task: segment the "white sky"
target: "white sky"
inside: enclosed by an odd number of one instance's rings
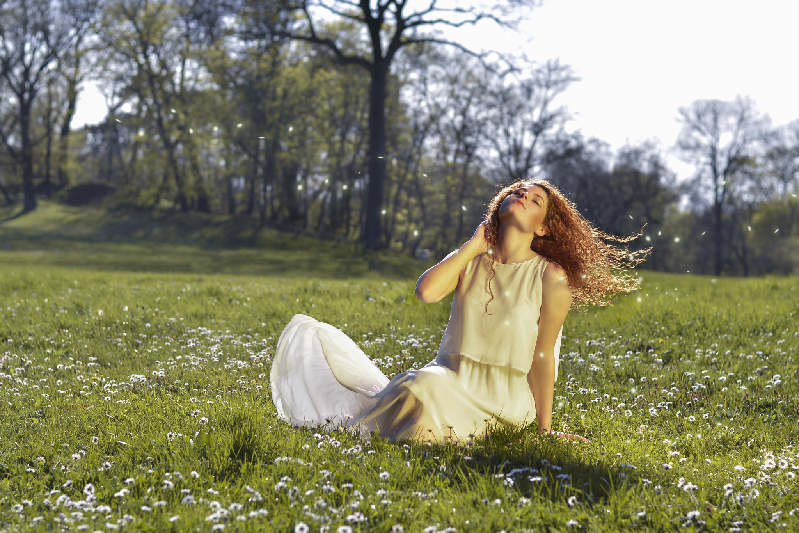
[[[697,99],[713,98],[730,100],[739,95],[748,95],[755,101],[759,110],[771,117],[775,126],[799,119],[799,0],[543,0],[543,5],[533,9],[516,34],[502,34],[489,22],[461,34],[463,42],[473,48],[522,51],[531,59],[541,61],[557,58],[572,67],[581,79],[563,94],[560,101],[576,115],[570,127],[608,142],[614,150],[627,143],[651,139],[659,141],[665,151],[672,147],[678,134],[677,109]],[[103,99],[93,86],[86,86],[80,96],[73,126],[98,122],[106,116]],[[667,160],[682,178],[691,174],[691,169],[672,155]]]

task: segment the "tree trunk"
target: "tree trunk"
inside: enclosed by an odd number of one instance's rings
[[[53,104],[54,97],[53,90],[53,79],[51,75],[48,79],[46,113],[46,139],[44,165],[44,184],[45,194],[48,199],[51,197],[52,189],[52,158],[54,133]]]
[[[69,138],[71,131],[71,123],[76,111],[77,87],[77,81],[72,77],[68,79],[67,94],[67,109],[61,127],[59,139],[59,151],[57,177],[58,187],[62,188],[68,185],[69,179],[67,167],[69,158]],[[76,66],[76,73],[78,69]]]
[[[235,215],[236,209],[236,202],[234,197],[233,182],[234,177],[228,177],[226,181],[227,181],[227,212],[231,215]]]
[[[261,143],[259,138],[255,145],[254,155],[251,170],[249,182],[249,189],[247,202],[247,207],[246,214],[251,217],[256,204],[257,198],[256,199],[257,191],[256,183],[258,178],[258,170],[260,163],[260,147]]]
[[[31,212],[36,209],[37,205],[34,188],[33,155],[32,144],[30,136],[30,114],[33,95],[31,94],[28,99],[20,99],[20,105],[21,155],[21,162],[23,173],[23,213]]]
[[[365,248],[374,250],[382,248],[381,213],[384,193],[386,164],[385,157],[386,134],[385,109],[387,66],[384,60],[375,59],[371,72],[369,128],[369,157],[368,166],[369,178],[363,226],[362,242]]]
[[[715,250],[714,248],[715,256],[714,267],[715,275],[718,276],[721,274],[723,267],[723,248],[722,207],[721,203],[717,201],[714,205],[714,241]]]
[[[44,177],[45,179],[45,193],[48,199],[51,197],[52,188],[51,177],[52,146],[53,144],[53,124],[49,117],[50,111],[48,108],[47,132],[46,135],[46,145]]]

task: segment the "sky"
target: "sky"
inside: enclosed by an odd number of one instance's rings
[[[775,127],[799,119],[799,7],[799,0],[542,0],[541,5],[531,10],[516,32],[498,29],[490,22],[483,22],[476,28],[453,36],[468,46],[478,49],[521,52],[537,62],[558,58],[564,64],[569,64],[581,79],[560,96],[560,100],[575,116],[568,128],[607,142],[614,151],[628,143],[652,140],[660,144],[672,169],[682,178],[690,176],[693,168],[681,162],[672,149],[679,132],[678,109],[698,99],[732,100],[738,95],[752,97],[759,111],[770,116]],[[93,86],[87,85],[79,97],[73,127],[101,121],[106,115],[102,97]]]

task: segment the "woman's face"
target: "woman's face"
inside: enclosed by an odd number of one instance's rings
[[[545,190],[539,186],[531,184],[523,185],[508,195],[501,204],[498,212],[500,223],[515,220],[523,231],[540,236],[546,235],[547,230],[544,225],[548,207],[549,199]]]

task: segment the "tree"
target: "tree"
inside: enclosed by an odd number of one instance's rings
[[[673,189],[674,175],[667,167],[656,144],[650,142],[624,146],[612,157],[605,144],[594,139],[584,140],[579,134],[569,137],[563,137],[547,151],[544,167],[546,176],[562,190],[573,201],[584,216],[604,232],[616,235],[627,235],[639,232],[643,226],[647,225],[646,236],[639,245],[647,246],[662,226],[669,208],[678,198]]]
[[[91,24],[99,9],[99,0],[73,0],[74,37],[68,50],[63,51],[58,61],[58,70],[66,85],[65,108],[63,113],[59,137],[59,146],[57,164],[57,182],[60,187],[64,187],[69,183],[68,166],[69,141],[72,121],[76,112],[77,98],[82,81],[88,77],[89,71],[85,65],[87,56],[91,50],[90,40]],[[48,195],[50,186],[48,181]]]
[[[714,260],[714,271],[717,276],[723,271],[726,242],[724,227],[725,210],[729,204],[731,195],[740,184],[742,171],[749,164],[764,136],[769,123],[769,118],[758,113],[752,100],[743,96],[733,101],[709,100],[697,100],[690,105],[679,109],[679,119],[682,125],[676,145],[683,158],[697,167],[696,181],[700,189],[708,185],[713,214]]]
[[[769,188],[772,195],[777,196],[786,196],[792,191],[799,192],[799,119],[789,124],[776,130],[770,138],[769,146],[764,156],[764,165]]]
[[[585,218],[596,224],[606,206],[602,183],[609,171],[612,155],[606,143],[594,138],[584,139],[580,133],[572,135],[559,135],[557,142],[552,142],[545,152],[543,174],[576,204]]]
[[[357,65],[367,70],[370,76],[368,183],[367,201],[362,240],[366,248],[375,249],[382,247],[381,211],[384,199],[386,168],[386,124],[385,105],[388,77],[392,63],[400,50],[411,43],[428,42],[444,43],[462,48],[464,47],[432,33],[422,33],[426,30],[448,27],[455,28],[476,24],[484,20],[491,20],[503,26],[512,26],[511,11],[531,4],[524,0],[506,0],[489,9],[450,7],[439,7],[437,0],[430,0],[426,6],[414,11],[409,9],[407,0],[299,0],[285,4],[287,10],[297,14],[301,22],[299,26],[286,31],[289,37],[310,42],[333,53],[340,63]],[[335,35],[327,32],[317,24],[321,17],[331,15],[356,22],[367,34],[370,47],[369,55],[350,49]]]
[[[540,168],[547,141],[563,126],[570,116],[565,107],[553,105],[553,100],[568,88],[571,83],[578,80],[569,66],[560,64],[558,60],[552,60],[533,68],[527,77],[519,77],[516,72],[499,79],[491,92],[492,100],[491,104],[492,116],[489,122],[495,129],[488,137],[498,165],[495,172],[498,181],[507,183],[531,177],[531,172]]]
[[[69,48],[76,35],[74,14],[79,13],[70,2],[57,3],[50,0],[7,0],[0,5],[0,75],[12,94],[17,111],[8,123],[0,124],[0,140],[22,169],[23,201],[23,212],[33,211],[37,205],[34,188],[34,147],[37,142],[31,135],[32,112],[37,97],[47,79],[47,75],[56,63],[62,50]]]
[[[114,0],[106,3],[100,37],[107,50],[107,63],[118,71],[111,74],[127,82],[122,94],[147,116],[141,118],[154,126],[155,134],[162,144],[168,171],[164,171],[164,189],[171,174],[177,190],[176,202],[184,212],[193,207],[200,211],[209,212],[211,200],[206,181],[208,176],[200,163],[200,128],[192,122],[202,115],[204,93],[210,86],[204,55],[220,38],[222,21],[229,7],[210,0]],[[203,138],[214,140],[217,136],[218,127],[212,133],[205,130]]]

